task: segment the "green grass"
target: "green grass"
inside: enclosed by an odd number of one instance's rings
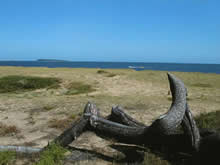
[[[69,95],[73,95],[85,93],[89,93],[95,91],[95,90],[91,85],[82,83],[83,82],[73,82],[68,86],[68,90],[66,94]]]
[[[15,160],[16,156],[16,153],[12,151],[3,151],[5,152],[0,152],[0,165],[6,165],[13,164],[11,163]]]
[[[10,76],[7,76],[0,78],[0,93],[18,92],[20,92],[34,90],[42,88],[56,88],[59,86],[60,80],[56,78],[44,77],[45,78],[41,77],[25,76],[21,76],[14,75]]]
[[[216,112],[204,113],[200,114],[199,116],[195,118],[197,126],[200,128],[215,129],[219,129],[220,127],[220,111],[214,111]]]
[[[47,149],[40,154],[40,158],[38,162],[34,164],[37,165],[61,165],[62,163],[62,161],[65,157],[65,152],[68,151],[59,145],[57,144],[52,143],[54,144],[50,144]]]

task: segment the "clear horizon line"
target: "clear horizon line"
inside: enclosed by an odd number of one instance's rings
[[[103,62],[118,63],[161,63],[176,64],[204,64],[213,65],[211,64],[215,65],[219,65],[220,63],[192,63],[188,62],[190,63],[184,62],[157,62],[153,61],[155,62],[152,62],[148,61],[150,62],[142,61],[144,62],[136,61],[95,61],[91,60],[79,61],[68,60],[62,59],[49,59],[45,58],[45,59],[39,59],[41,60],[56,60],[60,61],[58,60],[65,62],[101,62],[99,63]],[[3,59],[5,60],[0,59],[0,63],[2,61],[19,61],[17,62],[22,61],[35,61],[40,60],[38,59],[21,59],[23,60],[17,59],[13,60],[9,59]]]

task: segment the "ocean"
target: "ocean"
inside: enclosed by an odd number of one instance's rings
[[[138,71],[143,70],[152,70],[169,71],[190,72],[194,72],[213,73],[220,74],[220,64],[190,64],[170,63],[151,63],[131,62],[81,62],[61,61],[0,61],[0,66],[12,66],[33,67],[42,67],[55,68],[59,67],[70,68],[101,68],[106,69],[104,68],[113,69],[129,69],[127,68],[133,69]]]

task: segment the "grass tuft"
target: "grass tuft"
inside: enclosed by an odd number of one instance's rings
[[[52,119],[47,123],[50,125],[47,125],[51,128],[55,128],[60,130],[64,130],[70,127],[73,121],[77,120],[79,117],[80,116],[76,114],[72,114],[68,117],[63,119]]]
[[[65,157],[65,152],[68,151],[59,145],[53,143],[49,145],[47,149],[40,154],[40,158],[38,162],[34,164],[37,165],[61,165],[62,163],[62,161]]]
[[[98,69],[97,74],[102,74],[107,77],[113,77],[117,75],[115,73],[111,73],[107,71],[103,70],[99,70]]]
[[[10,126],[4,124],[0,122],[0,136],[6,136],[11,134],[15,134],[20,132],[20,130],[17,130],[19,129],[15,126],[14,125]]]
[[[46,111],[49,111],[53,109],[54,108],[56,107],[53,105],[45,105],[44,107],[43,105],[43,109]]]
[[[200,128],[215,129],[216,129],[220,128],[220,111],[214,111],[216,112],[203,113],[199,115],[199,116],[195,118],[197,125]]]
[[[67,118],[68,119],[51,119],[48,124],[50,125],[47,125],[51,128],[55,128],[60,130],[64,130],[69,127],[70,127],[71,123],[73,120],[71,120]]]
[[[0,165],[8,165],[14,161],[16,157],[16,152],[10,151],[2,151],[4,152],[0,152]]]
[[[13,76],[7,76],[0,78],[0,93],[18,92],[20,92],[34,90],[42,88],[55,88],[59,87],[60,80],[56,78],[51,78],[49,77],[45,78],[41,77],[23,76],[11,75]]]
[[[68,89],[68,90],[66,94],[69,95],[73,95],[85,93],[89,93],[95,91],[95,90],[91,85],[85,84],[81,82],[73,82],[67,87]]]
[[[100,74],[105,74],[110,73],[104,70],[98,70],[97,73]]]

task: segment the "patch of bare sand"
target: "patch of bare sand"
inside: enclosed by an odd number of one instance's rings
[[[154,94],[154,95],[158,93],[163,92],[164,88],[158,87],[159,86],[154,86],[152,82],[143,82],[135,80],[129,80],[126,76],[122,75],[118,75],[111,78],[102,76],[98,76],[94,79],[99,83],[98,92],[95,93],[104,95],[105,94],[113,96],[133,95],[145,95],[150,96],[148,95]]]
[[[47,123],[52,117],[53,116],[48,114],[51,112],[33,112],[38,110],[33,102],[33,101],[28,100],[20,99],[17,100],[17,104],[11,99],[7,99],[9,100],[3,100],[5,101],[0,100],[0,108],[1,110],[0,121],[4,124],[8,126],[15,126],[19,131],[18,133],[8,134],[6,136],[2,136],[0,137],[1,145],[25,145],[29,144],[33,146],[39,147],[43,147],[47,145],[48,141],[57,136],[57,131],[53,129],[47,127]],[[40,104],[38,108],[42,106]]]
[[[50,139],[55,137],[57,135],[51,136],[56,132],[52,129],[46,127],[47,123],[47,119],[41,118],[43,119],[35,121],[35,123],[31,123],[33,122],[29,114],[25,112],[20,112],[16,111],[18,112],[5,112],[1,113],[0,119],[3,124],[10,126],[16,126],[16,127],[19,131],[19,133],[14,134],[10,134],[6,136],[0,137],[1,141],[1,145],[15,145],[28,144],[32,144],[32,146],[40,147],[44,147]],[[42,116],[46,116],[48,115],[42,114]]]

